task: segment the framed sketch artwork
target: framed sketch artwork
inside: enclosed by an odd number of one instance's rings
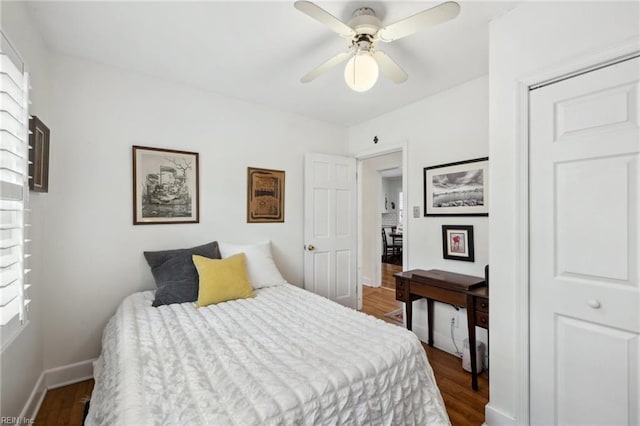
[[[424,216],[488,216],[489,209],[488,198],[488,157],[428,167],[424,168]]]
[[[466,261],[475,262],[474,251],[473,226],[461,225],[442,225],[443,253],[443,257],[446,259]]]
[[[133,225],[160,224],[199,223],[199,174],[198,153],[183,151],[137,146],[133,146]]]
[[[283,171],[248,167],[247,184],[248,188],[247,193],[247,223],[253,223],[284,222],[284,206],[285,172]]]

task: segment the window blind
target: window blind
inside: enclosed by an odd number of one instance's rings
[[[3,348],[26,320],[27,307],[30,301],[27,297],[29,285],[26,284],[29,271],[26,267],[28,256],[28,201],[29,191],[28,187],[29,143],[29,116],[28,112],[29,102],[29,76],[24,71],[22,62],[3,36],[0,53],[0,329]]]

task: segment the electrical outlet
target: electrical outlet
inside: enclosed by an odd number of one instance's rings
[[[419,218],[420,216],[420,207],[418,206],[414,206],[413,209],[413,217],[415,218]]]
[[[455,313],[451,315],[451,322],[454,326],[454,328],[459,328],[459,315],[456,313]]]

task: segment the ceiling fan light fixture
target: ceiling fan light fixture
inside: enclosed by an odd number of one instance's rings
[[[377,81],[379,73],[378,65],[370,51],[358,51],[347,63],[344,73],[345,81],[349,88],[358,92],[363,92],[372,88]]]

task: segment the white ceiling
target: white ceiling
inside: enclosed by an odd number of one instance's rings
[[[46,43],[54,50],[168,80],[184,83],[232,97],[344,126],[356,124],[479,76],[488,73],[488,21],[514,7],[514,2],[461,2],[461,13],[456,19],[392,43],[379,46],[407,71],[410,80],[398,86],[381,75],[376,87],[365,93],[352,92],[343,81],[343,66],[336,67],[309,84],[300,83],[300,76],[347,47],[344,40],[314,20],[294,9],[293,1],[233,2],[67,2],[29,2],[29,9]],[[340,19],[348,21],[354,9],[365,6],[371,6],[386,25],[438,4],[438,1],[403,2],[317,1],[319,5]]]

